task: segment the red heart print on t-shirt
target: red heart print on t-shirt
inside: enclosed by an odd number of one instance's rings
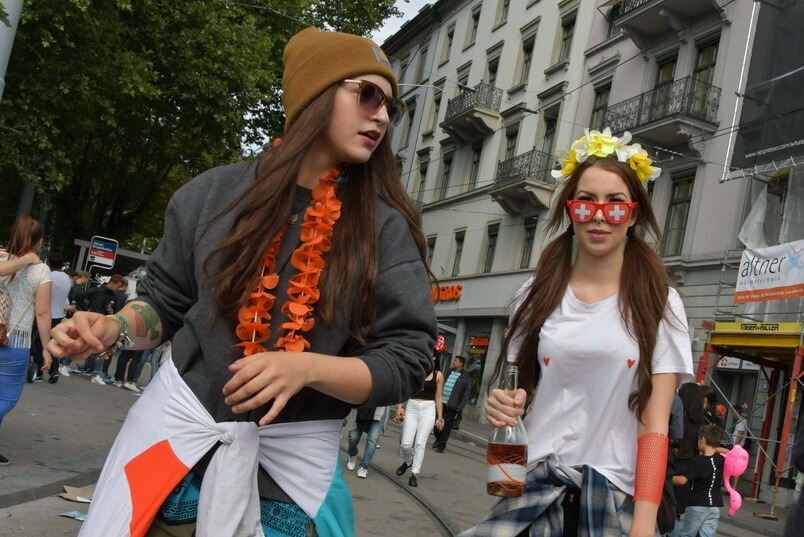
[[[628,368],[632,368],[636,361],[632,359],[628,359],[627,362]]]
[[[545,357],[544,356],[543,361],[546,367],[547,366],[548,366],[550,362],[550,357]]]

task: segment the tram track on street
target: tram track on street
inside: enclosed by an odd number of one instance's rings
[[[394,489],[401,492],[415,503],[420,509],[424,511],[434,525],[438,535],[446,537],[453,537],[461,532],[459,527],[447,516],[420,494],[403,483],[399,481],[397,477],[380,466],[376,462],[369,465],[372,472],[380,475],[388,482],[393,485]],[[341,446],[341,452],[346,453],[345,449]]]
[[[373,471],[380,475],[395,486],[397,490],[401,491],[413,500],[429,517],[435,525],[439,535],[447,537],[453,537],[460,532],[459,528],[446,516],[419,494],[409,487],[407,487],[394,476],[387,472],[382,468],[372,463],[371,467]]]

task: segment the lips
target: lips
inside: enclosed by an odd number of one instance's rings
[[[381,136],[381,132],[374,130],[371,130],[367,131],[363,131],[359,132],[359,134],[368,138],[375,142],[377,142]]]
[[[589,234],[595,237],[604,237],[610,234],[611,233],[604,230],[598,229],[592,229],[588,231]]]

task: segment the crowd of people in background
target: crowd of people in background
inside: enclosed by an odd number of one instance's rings
[[[138,393],[142,392],[138,384],[146,363],[151,365],[151,379],[169,351],[170,343],[145,351],[112,350],[73,364],[70,357],[51,357],[46,348],[51,336],[49,331],[79,310],[108,314],[118,312],[134,294],[128,294],[129,279],[119,274],[112,275],[108,282],[92,287],[90,273],[83,271],[65,270],[65,258],[58,252],[49,253],[46,264],[39,258],[44,244],[42,226],[27,214],[17,217],[11,231],[11,238],[6,249],[0,249],[0,282],[10,305],[6,327],[0,321],[0,423],[17,403],[25,382],[32,383],[46,382],[56,384],[60,377],[81,374],[88,376],[93,384],[112,385]],[[117,362],[113,379],[108,376],[109,367],[116,358]],[[0,467],[9,464],[9,459],[0,453]]]

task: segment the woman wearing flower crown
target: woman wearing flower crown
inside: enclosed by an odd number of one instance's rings
[[[544,249],[533,277],[517,292],[501,356],[519,366],[521,387],[512,398],[500,390],[492,390],[486,405],[486,416],[493,426],[515,424],[515,417],[522,415],[528,434],[528,470],[524,496],[504,499],[494,506],[488,518],[462,536],[592,535],[653,537],[665,474],[670,407],[677,384],[692,375],[691,350],[683,305],[657,253],[642,239],[642,230],[649,229],[658,240],[659,233],[644,183],[660,173],[638,144],[629,145],[630,133],[618,139],[607,129],[602,133],[593,130],[572,144],[563,169],[553,174],[564,181],[548,225],[552,231],[565,230]],[[500,359],[494,374],[498,376],[504,361]]]
[[[286,115],[285,137],[257,160],[209,170],[180,189],[168,205],[163,241],[152,256],[137,299],[113,317],[80,312],[56,330],[51,350],[59,355],[83,356],[117,344],[143,350],[171,339],[172,354],[130,412],[105,465],[81,535],[190,535],[207,536],[296,535],[354,535],[351,502],[338,462],[341,422],[354,405],[385,406],[405,400],[420,386],[430,367],[436,326],[425,263],[425,242],[417,215],[401,186],[389,144],[388,129],[404,116],[395,76],[383,52],[371,40],[347,34],[306,29],[289,40],[284,53],[283,97]]]

